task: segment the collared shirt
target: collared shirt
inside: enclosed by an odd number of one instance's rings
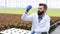
[[[42,19],[42,17],[40,17],[38,18],[39,24]]]
[[[38,18],[39,24],[40,22],[43,18],[45,15],[44,14],[39,17],[38,15]]]

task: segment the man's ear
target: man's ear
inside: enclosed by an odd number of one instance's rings
[[[48,9],[44,9],[45,13],[47,10]]]

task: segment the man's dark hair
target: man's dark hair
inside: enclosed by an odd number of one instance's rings
[[[39,6],[44,6],[44,9],[47,9],[47,5],[43,3],[40,3]]]

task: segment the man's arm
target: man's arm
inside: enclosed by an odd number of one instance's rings
[[[32,15],[28,16],[27,14],[23,14],[21,17],[22,20],[27,21],[32,21]]]
[[[32,15],[28,16],[27,14],[32,7],[33,6],[29,5],[26,7],[26,11],[25,14],[22,15],[21,19],[25,21],[32,21]]]

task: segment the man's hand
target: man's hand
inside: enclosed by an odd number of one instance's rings
[[[26,7],[26,12],[24,13],[28,13],[29,11],[32,7],[33,6],[29,5]]]
[[[35,34],[35,31],[32,31],[31,34]]]

